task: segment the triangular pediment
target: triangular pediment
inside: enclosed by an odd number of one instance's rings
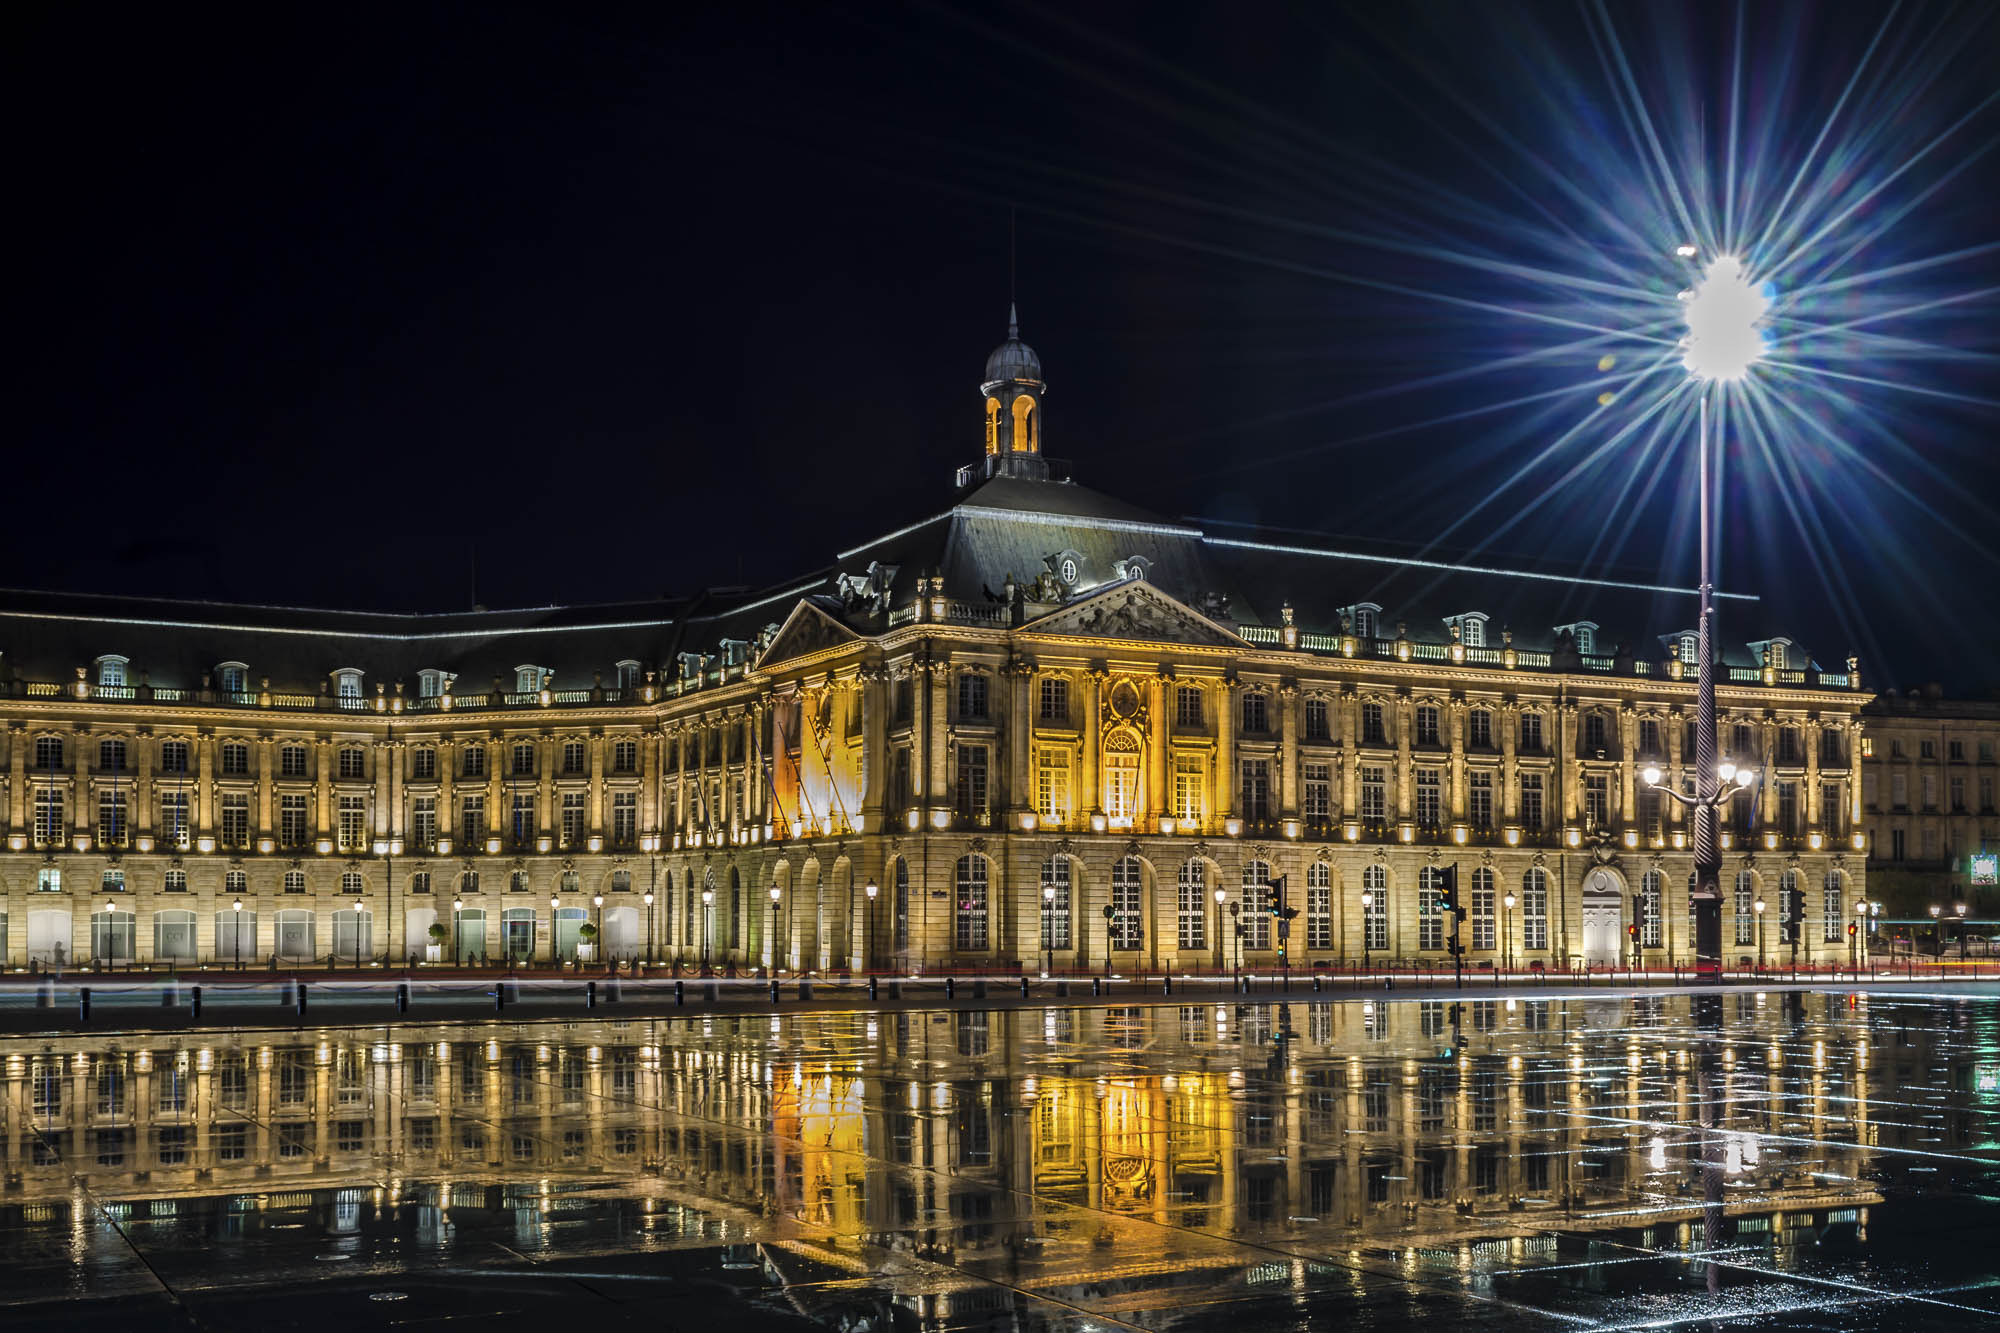
[[[1250,646],[1236,634],[1144,581],[1128,580],[1100,590],[1022,626],[1020,634],[1122,640],[1239,649]]]
[[[780,628],[770,645],[757,661],[760,670],[796,659],[807,657],[859,641],[861,636],[808,601],[802,599]]]

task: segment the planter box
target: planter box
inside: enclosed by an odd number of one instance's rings
[[[583,962],[594,961],[596,952],[594,943],[579,942],[576,947],[578,961]]]
[[[442,962],[444,945],[436,943],[430,943],[425,946],[425,961],[433,963]]]

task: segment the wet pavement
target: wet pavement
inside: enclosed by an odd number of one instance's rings
[[[465,1022],[0,1038],[0,1321],[11,1329],[170,1326],[227,1329],[456,1322],[830,1329],[1410,1328],[1476,1322],[1491,1329],[1742,1327],[1900,1330],[2000,1326],[2000,999],[1740,990],[1723,996],[1221,1000],[1100,1006]]]

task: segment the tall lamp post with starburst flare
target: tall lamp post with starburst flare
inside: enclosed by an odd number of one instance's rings
[[[1742,381],[1766,350],[1761,325],[1771,305],[1767,292],[1749,279],[1740,260],[1725,255],[1711,261],[1693,287],[1680,294],[1688,330],[1682,345],[1684,366],[1699,387],[1698,423],[1699,593],[1695,791],[1691,797],[1674,786],[1659,787],[1659,770],[1648,768],[1645,780],[1691,810],[1694,823],[1694,884],[1691,894],[1697,976],[1719,979],[1722,968],[1721,858],[1718,835],[1719,807],[1755,777],[1750,768],[1737,768],[1718,755],[1715,701],[1715,618],[1713,605],[1710,401],[1716,385]],[[1681,245],[1676,254],[1691,261],[1699,253],[1693,245]]]

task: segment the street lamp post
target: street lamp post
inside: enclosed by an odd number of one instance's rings
[[[1764,970],[1765,962],[1765,943],[1764,924],[1765,902],[1760,898],[1753,903],[1753,909],[1755,916],[1758,952],[1758,969],[1760,973]]]
[[[1232,922],[1232,931],[1235,941],[1235,959],[1232,977],[1235,985],[1240,991],[1241,985],[1242,951],[1243,934],[1245,929],[1240,920],[1241,904],[1237,902],[1232,902],[1227,905]]]
[[[864,885],[865,906],[864,911],[864,941],[863,972],[872,970],[873,960],[872,934],[873,930],[874,904],[879,892],[879,885],[871,876]]]
[[[454,898],[452,905],[453,913],[451,940],[455,963],[462,967],[464,962],[461,935],[462,926],[460,920],[462,912],[462,898]]]
[[[1045,980],[1052,969],[1053,923],[1053,904],[1056,892],[1053,885],[1044,885],[1042,890],[1043,908],[1041,928],[1045,957],[1042,975]]]
[[[645,961],[649,966],[654,960],[654,912],[655,894],[650,890],[643,895],[642,900],[646,908],[647,915],[646,926],[646,946]]]
[[[1861,951],[1865,946],[1865,942],[1862,938],[1867,919],[1868,905],[1865,901],[1858,901],[1855,905],[1856,920],[1850,930],[1850,966],[1858,975]]]
[[[1931,904],[1928,909],[1934,924],[1934,956],[1941,961],[1943,956],[1944,949],[1943,940],[1943,930],[1940,918],[1942,910],[1940,904]]]
[[[232,903],[232,925],[233,959],[238,970],[241,969],[240,939],[241,927],[241,914],[244,904],[240,898],[236,898]]]
[[[362,900],[357,900],[352,904],[355,926],[355,966],[359,968],[365,952],[362,946],[361,932],[362,918],[365,909]]]
[[[1962,902],[1957,902],[1954,907],[1955,914],[1959,921],[1959,934],[1961,963],[1965,963],[1967,956],[1967,942],[1964,921],[1967,911],[1967,905]]]
[[[768,967],[771,975],[775,978],[778,961],[778,932],[781,889],[774,883],[768,891],[771,914],[767,943]]]
[[[702,925],[701,964],[704,975],[708,971],[710,938],[712,931],[712,915],[713,889],[704,888],[701,895],[703,915]]]
[[[597,931],[596,946],[604,952],[596,961],[601,962],[609,961],[608,941],[604,937],[602,916],[603,898],[602,894],[594,894],[592,900],[595,911],[595,924]]]
[[[1216,905],[1217,917],[1217,946],[1216,966],[1218,973],[1226,963],[1227,942],[1221,927],[1221,919],[1227,895],[1225,888],[1218,887],[1213,892],[1213,899]]]
[[[1503,895],[1502,903],[1505,910],[1503,916],[1502,951],[1502,967],[1504,971],[1511,967],[1511,914],[1517,900],[1513,892]]]
[[[549,901],[550,910],[549,923],[550,945],[550,959],[552,967],[559,966],[557,913],[560,905],[560,896],[552,896]]]
[[[1691,797],[1675,789],[1662,788],[1694,812],[1694,887],[1692,894],[1697,975],[1720,979],[1722,968],[1721,858],[1718,837],[1719,806],[1728,799],[1729,774],[1722,769],[1717,746],[1714,684],[1715,638],[1711,536],[1713,525],[1710,471],[1709,402],[1713,384],[1741,381],[1765,350],[1759,326],[1769,307],[1768,297],[1746,277],[1740,261],[1727,255],[1712,261],[1694,287],[1681,294],[1689,333],[1683,343],[1683,365],[1701,386],[1698,429],[1699,591],[1695,791]],[[1693,245],[1682,245],[1677,252],[1685,259],[1697,254]]]
[[[1362,938],[1364,966],[1363,971],[1365,975],[1369,970],[1370,935],[1369,922],[1369,915],[1374,902],[1373,890],[1364,890],[1360,898],[1363,913],[1361,934]]]

